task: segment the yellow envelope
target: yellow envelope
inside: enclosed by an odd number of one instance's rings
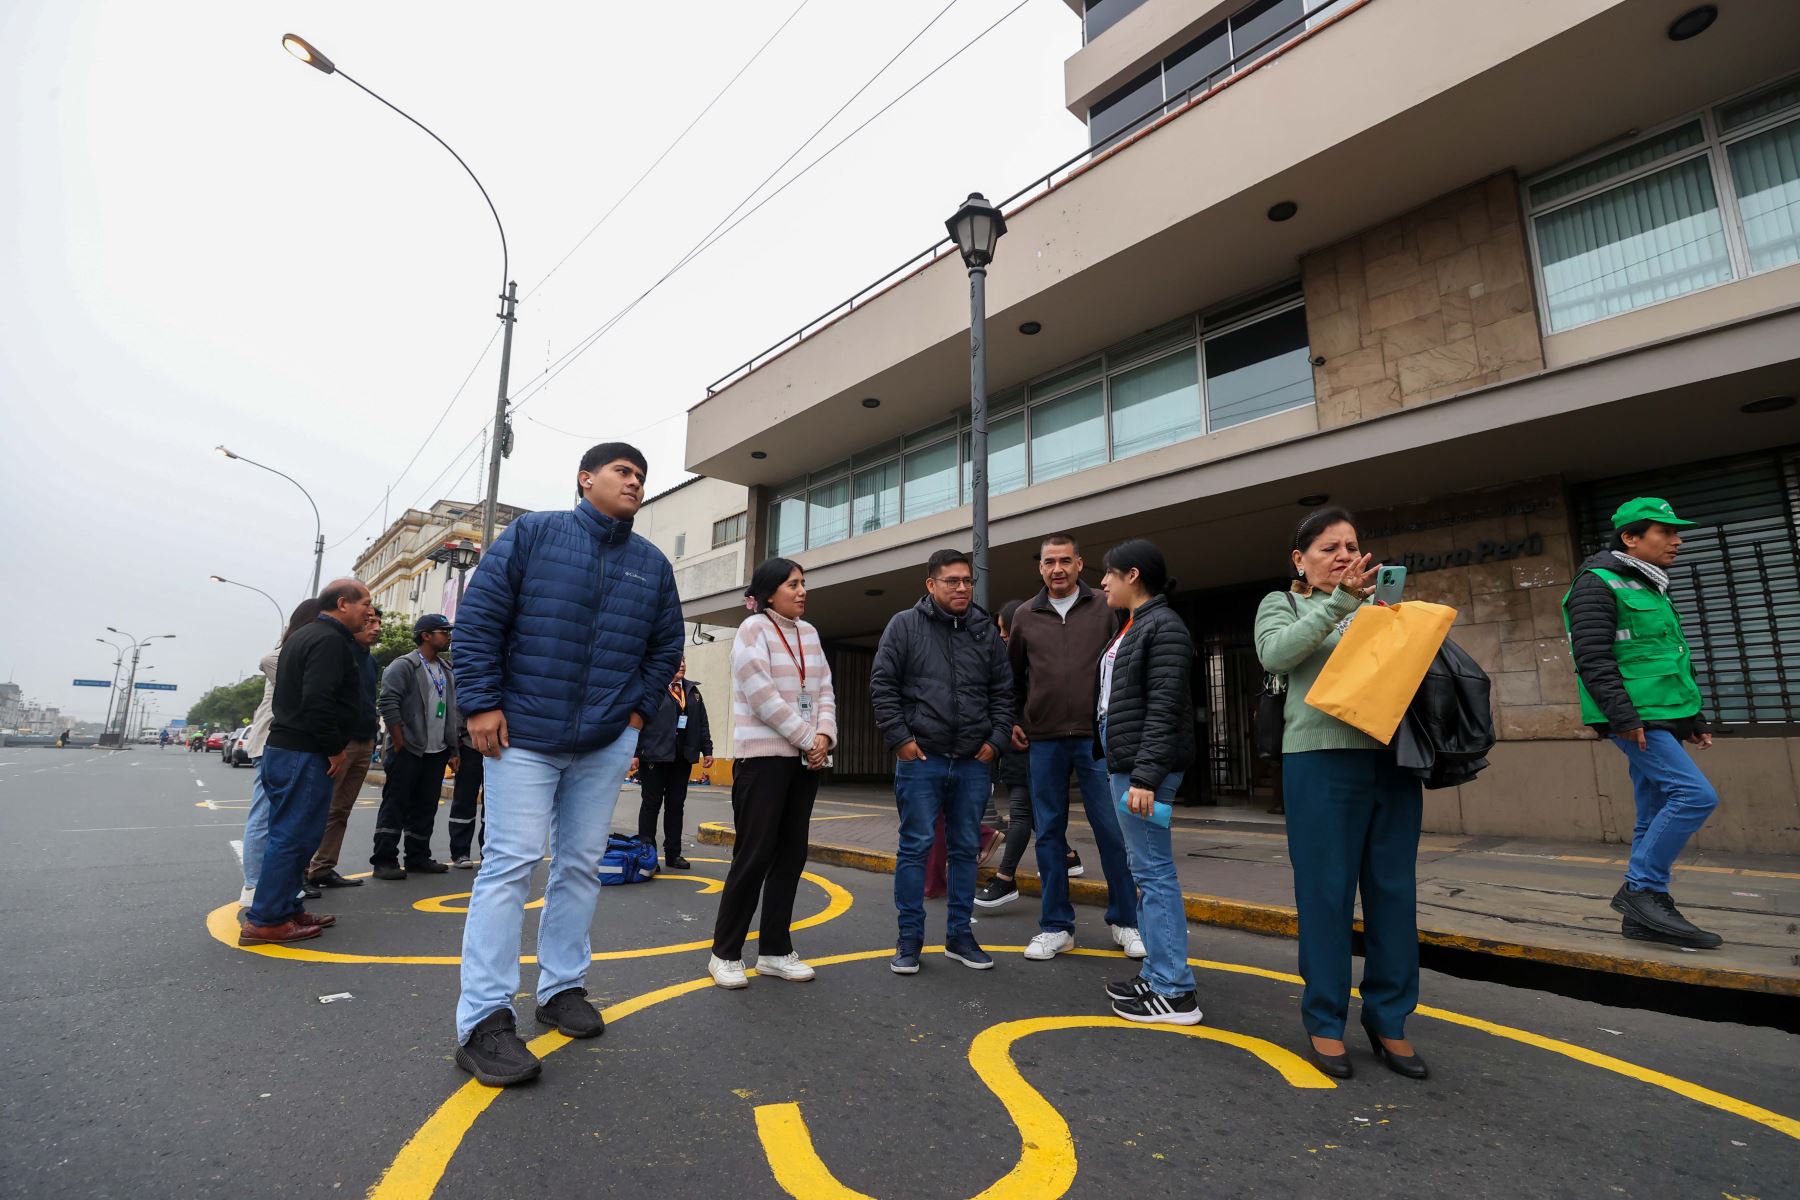
[[[1457,616],[1450,606],[1414,601],[1387,608],[1370,604],[1360,607],[1306,696],[1306,703],[1388,744]]]

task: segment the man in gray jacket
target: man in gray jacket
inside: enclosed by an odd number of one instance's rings
[[[417,649],[393,661],[383,674],[377,708],[390,740],[371,862],[377,879],[404,880],[410,872],[445,874],[449,868],[432,858],[429,846],[447,763],[456,750],[460,722],[451,667],[442,657],[450,647],[452,623],[442,614],[426,614],[415,622],[414,636]],[[398,855],[403,834],[405,846],[404,867]]]

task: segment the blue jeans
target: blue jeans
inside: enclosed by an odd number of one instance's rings
[[[1647,730],[1645,750],[1640,751],[1632,740],[1613,738],[1626,755],[1633,785],[1637,816],[1625,884],[1634,891],[1669,891],[1671,868],[1693,834],[1701,827],[1720,801],[1716,791],[1672,733],[1665,730]]]
[[[628,727],[611,745],[578,754],[547,754],[512,746],[485,763],[486,841],[470,899],[462,946],[461,991],[456,1013],[457,1042],[466,1042],[474,1027],[494,1012],[510,1009],[519,985],[522,926],[532,873],[543,858],[548,838],[553,858],[538,927],[539,974],[536,995],[540,1004],[569,988],[583,986],[591,956],[589,933],[600,888],[598,873],[619,791],[637,744],[638,732]]]
[[[1117,817],[1131,872],[1140,892],[1139,929],[1148,954],[1141,975],[1160,996],[1175,996],[1195,990],[1195,979],[1187,959],[1188,935],[1184,901],[1173,858],[1171,831],[1145,818],[1123,811]],[[1185,773],[1173,772],[1155,791],[1156,801],[1172,802]],[[1129,774],[1114,774],[1109,779],[1114,796],[1124,795],[1131,786]]]
[[[1076,776],[1086,814],[1096,840],[1109,895],[1105,920],[1109,925],[1129,927],[1138,926],[1136,888],[1127,859],[1104,760],[1094,756],[1092,739],[1084,736],[1033,740],[1029,749],[1030,775],[1037,862],[1042,901],[1040,927],[1044,932],[1074,931],[1074,913],[1068,889],[1066,832],[1070,810],[1068,787],[1071,770]]]
[[[934,756],[924,760],[896,762],[896,797],[900,820],[894,891],[901,942],[923,943],[925,916],[923,901],[926,858],[932,846],[939,814],[944,816],[947,851],[947,936],[951,938],[970,933],[981,821],[991,787],[987,765],[977,760]]]
[[[301,910],[299,896],[306,867],[319,844],[327,817],[333,787],[327,756],[317,753],[287,750],[271,746],[266,748],[257,773],[267,798],[268,826],[254,898],[245,919],[252,925],[279,925]]]
[[[253,892],[257,887],[269,831],[269,799],[263,783],[263,760],[259,759],[253,776],[252,799],[246,822],[242,844],[242,860],[244,888]]]

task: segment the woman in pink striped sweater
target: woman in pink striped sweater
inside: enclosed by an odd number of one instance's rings
[[[793,950],[790,929],[797,887],[806,859],[809,825],[821,771],[838,736],[831,673],[816,629],[805,621],[806,591],[803,568],[789,559],[773,558],[757,567],[746,595],[750,613],[737,630],[732,651],[734,730],[733,807],[737,846],[720,901],[709,971],[718,987],[741,988],[748,984],[742,950],[760,898],[762,914],[757,973],[792,981],[810,981],[815,971]]]

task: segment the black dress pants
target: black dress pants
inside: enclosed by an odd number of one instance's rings
[[[784,756],[744,758],[735,761],[732,799],[736,832],[735,850],[721,898],[712,953],[727,961],[742,959],[744,943],[761,898],[759,953],[777,958],[793,951],[790,931],[797,886],[806,861],[810,820],[819,783],[819,773],[806,769],[801,758]]]
[[[470,849],[479,847],[484,842],[484,827],[478,831],[479,801],[484,779],[483,756],[471,747],[458,744],[459,757],[450,812],[447,820],[451,861],[472,857]]]
[[[659,810],[663,813],[665,857],[679,854],[681,846],[685,799],[690,782],[691,764],[683,761],[665,762],[640,762],[638,776],[641,792],[638,834],[640,840],[654,844]]]
[[[445,770],[452,748],[434,754],[416,755],[407,750],[395,751],[387,763],[370,862],[376,866],[397,863],[402,834],[405,842],[405,866],[431,860],[430,843]]]

